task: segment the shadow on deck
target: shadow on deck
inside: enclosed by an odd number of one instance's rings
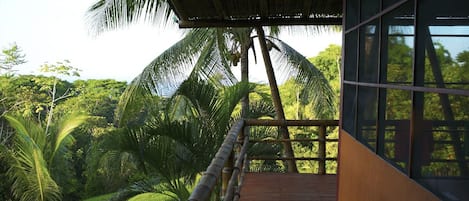
[[[336,200],[337,185],[336,180],[337,176],[335,175],[298,174],[294,173],[246,173],[240,195],[240,201],[318,201],[331,201]]]

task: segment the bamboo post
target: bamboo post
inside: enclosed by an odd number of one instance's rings
[[[271,92],[272,100],[276,110],[277,119],[282,121],[286,121],[284,112],[280,97],[278,88],[272,64],[269,53],[267,47],[264,31],[262,27],[256,27],[257,32],[262,54],[264,59],[265,66]],[[282,145],[284,145],[284,153],[286,157],[290,157],[294,158],[294,154],[293,149],[290,142],[286,142]],[[279,127],[280,133],[284,139],[290,139],[288,129],[285,123]],[[298,172],[295,160],[289,160],[287,164],[288,164],[288,172]]]
[[[242,167],[245,159],[246,159],[245,154],[246,156],[249,140],[249,136],[245,136],[245,138],[243,141],[242,147],[240,151],[240,156],[236,161],[233,172],[229,181],[228,188],[226,193],[226,197],[222,200],[227,201],[232,201],[234,197],[238,187],[240,179],[239,176],[241,176],[243,169]]]
[[[232,126],[227,135],[223,143],[207,169],[197,185],[194,189],[191,195],[187,201],[202,201],[207,200],[210,196],[212,190],[217,182],[219,178],[225,163],[228,159],[233,149],[234,143],[236,142],[238,135],[241,131],[244,126],[244,120],[239,120]]]
[[[226,193],[228,186],[229,181],[231,177],[233,171],[233,167],[234,153],[232,150],[231,153],[228,159],[225,163],[225,165],[222,171],[222,189],[220,193],[221,198],[223,199],[226,194]]]
[[[320,175],[326,174],[325,161],[326,163],[326,126],[321,125],[319,128],[318,145],[319,143],[318,149],[319,165],[318,174],[322,174]]]

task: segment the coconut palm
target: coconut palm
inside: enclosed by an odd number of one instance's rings
[[[70,115],[54,126],[53,125],[47,134],[44,129],[39,123],[19,117],[15,117],[6,115],[5,117],[9,124],[15,131],[12,144],[1,148],[5,155],[8,165],[7,176],[11,179],[12,183],[11,189],[15,198],[22,201],[37,200],[43,201],[50,200],[61,200],[61,195],[60,188],[57,184],[54,178],[55,173],[54,166],[61,157],[62,153],[66,151],[66,145],[74,138],[70,135],[74,129],[83,123],[87,117],[82,115]]]
[[[189,195],[188,190],[195,180],[197,174],[205,170],[222,142],[224,136],[228,131],[232,122],[240,116],[235,109],[242,97],[252,91],[255,85],[242,82],[229,86],[215,85],[208,81],[190,78],[182,83],[174,95],[161,104],[161,100],[151,105],[158,106],[148,109],[148,114],[141,127],[134,125],[126,131],[115,136],[115,150],[121,153],[130,153],[140,168],[153,182],[140,181],[138,185],[134,184],[117,194],[115,200],[123,200],[140,193],[148,191],[163,193],[170,192],[171,196],[181,200],[187,199]],[[272,110],[264,105],[257,104],[252,107],[264,108],[264,110],[257,109],[256,116],[265,116],[271,114]],[[153,184],[148,188],[135,188],[135,186],[143,187],[142,184]],[[129,117],[126,122],[121,122],[122,125],[134,121]],[[151,186],[160,186],[152,189]],[[146,103],[151,103],[147,98]]]
[[[202,28],[191,30],[179,41],[153,60],[131,84],[124,97],[123,107],[125,111],[128,105],[134,105],[134,100],[146,94],[164,94],[169,88],[176,87],[188,76],[195,76],[201,79],[207,79],[216,75],[222,75],[225,84],[231,84],[236,82],[230,67],[241,62],[241,81],[248,82],[248,51],[254,46],[253,39],[254,28]],[[298,82],[306,85],[302,94],[310,96],[316,104],[315,113],[320,114],[324,110],[334,110],[333,104],[332,91],[327,81],[319,70],[318,70],[303,56],[282,41],[276,38],[279,32],[278,28],[270,28],[271,36],[265,37],[263,28],[257,28],[261,45],[264,44],[263,53],[270,59],[267,49],[271,50],[277,57],[277,61],[284,71],[293,74]],[[88,12],[92,30],[98,33],[104,31],[124,27],[129,24],[143,19],[152,22],[170,22],[173,16],[167,1],[163,0],[150,0],[130,1],[116,0],[111,1],[101,0],[93,5]],[[279,119],[284,119],[283,111],[271,66],[266,65],[273,98]],[[285,154],[290,157],[294,157],[290,143],[285,143]],[[247,95],[242,102],[244,114],[248,109],[249,102]],[[281,130],[285,139],[289,137],[288,130],[284,126]],[[291,171],[296,171],[296,165],[293,161],[289,161],[289,167]],[[120,113],[124,116],[127,112]]]

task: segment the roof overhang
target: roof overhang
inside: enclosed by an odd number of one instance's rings
[[[170,5],[177,16],[179,20],[179,26],[183,28],[208,27],[243,27],[266,26],[291,25],[342,25],[342,0],[170,0]]]

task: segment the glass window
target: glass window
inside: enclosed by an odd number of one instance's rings
[[[354,136],[355,136],[355,125],[356,107],[357,109],[356,100],[356,86],[352,85],[344,84],[343,87],[343,96],[344,98],[342,104],[343,111],[342,114],[342,128],[350,134]]]
[[[385,97],[382,97],[383,101],[379,102],[385,105],[385,121],[379,125],[383,127],[380,131],[380,136],[382,136],[383,141],[380,142],[381,149],[383,150],[383,157],[391,162],[402,171],[406,171],[408,161],[410,152],[409,148],[410,134],[410,124],[412,104],[411,101],[411,91],[389,89],[383,89]]]
[[[367,20],[380,12],[380,1],[378,0],[361,0],[360,5],[361,6],[360,21],[363,22],[363,21]]]
[[[379,45],[379,39],[378,22],[377,20],[365,26],[360,28],[360,50],[359,54],[360,56],[359,71],[358,69],[359,75],[359,81],[364,82],[377,83],[378,77],[378,67]]]
[[[356,81],[357,73],[357,55],[358,35],[358,31],[353,31],[345,36],[345,48],[347,51],[346,50],[344,54],[345,59],[344,68],[344,79],[350,81]]]
[[[428,189],[444,200],[469,200],[469,143],[469,8],[469,0],[449,0],[445,1],[419,0],[406,2],[401,6],[345,34],[344,61],[344,80],[360,82],[355,85],[351,83],[343,85],[342,127],[365,145]],[[401,0],[347,0],[346,30],[370,19]],[[414,12],[414,8],[418,8],[418,16]]]
[[[412,85],[412,75],[414,36],[413,22],[409,16],[412,11],[411,3],[409,2],[389,14],[384,15],[383,20],[383,37],[381,47],[381,66],[386,69],[381,70],[381,82],[384,83],[396,85]]]
[[[357,139],[374,151],[376,151],[376,137],[377,129],[376,131],[377,111],[377,88],[368,87],[364,87],[360,86],[358,89],[358,95],[359,99],[357,111]]]
[[[346,7],[346,17],[345,30],[347,30],[355,26],[359,23],[359,0],[346,0],[348,1]]]
[[[425,73],[425,86],[429,87],[463,89],[469,89],[469,26],[431,26],[428,33],[432,35],[426,43],[426,62],[425,70],[429,71]]]

